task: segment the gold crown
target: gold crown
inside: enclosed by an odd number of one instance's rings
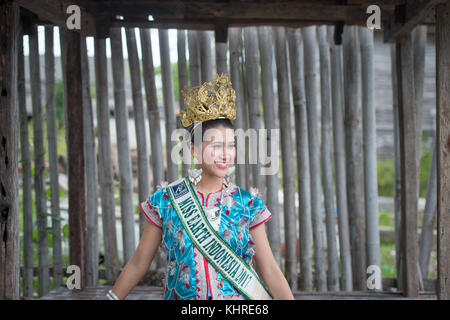
[[[180,114],[181,122],[184,127],[188,127],[196,122],[202,122],[215,119],[225,119],[235,120],[236,116],[236,107],[235,103],[236,95],[229,78],[229,74],[221,74],[223,75],[218,75],[214,81],[206,82],[200,86],[184,87],[182,92],[186,109],[181,111]]]

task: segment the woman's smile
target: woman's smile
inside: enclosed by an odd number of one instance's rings
[[[215,164],[218,168],[222,169],[226,169],[230,166],[229,165],[227,162],[215,161]]]

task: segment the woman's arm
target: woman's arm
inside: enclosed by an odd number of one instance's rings
[[[278,300],[294,300],[293,295],[288,283],[278,265],[274,257],[268,241],[265,228],[265,223],[250,230],[250,233],[256,245],[254,259],[256,263],[257,270],[263,281],[267,286],[271,294]]]
[[[112,290],[119,299],[124,299],[139,282],[148,270],[151,263],[157,251],[162,239],[162,230],[148,220],[147,219],[141,239],[135,252],[122,271]]]

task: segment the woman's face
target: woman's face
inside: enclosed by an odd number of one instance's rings
[[[225,177],[228,167],[233,164],[236,156],[236,151],[234,129],[228,128],[221,126],[217,127],[207,129],[204,134],[203,141],[201,144],[201,150],[192,144],[191,149],[195,158],[200,162],[200,168],[202,168],[204,173],[220,178]],[[197,155],[202,154],[202,159]]]

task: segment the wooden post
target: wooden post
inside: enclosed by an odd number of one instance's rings
[[[302,29],[304,40],[304,46],[305,84],[308,126],[309,156],[311,179],[311,212],[313,229],[315,268],[315,284],[318,291],[323,292],[327,289],[323,252],[323,225],[321,207],[321,185],[319,145],[318,128],[318,118],[317,113],[318,105],[316,93],[317,64],[316,63],[317,50],[316,27],[313,26]]]
[[[341,270],[346,270],[352,274],[356,271],[352,269],[351,261],[350,236],[349,231],[348,210],[346,188],[345,152],[344,133],[344,117],[343,92],[342,53],[342,45],[336,45],[332,39],[332,34],[333,28],[329,26],[329,38],[331,53],[331,66],[332,110],[333,132],[333,140],[334,146],[333,150],[335,170],[335,178],[338,221],[340,247],[341,265]],[[353,289],[360,290],[365,287],[365,270],[358,276],[352,276],[356,280],[353,286],[352,280],[348,281],[343,281],[343,289],[349,291]]]
[[[49,252],[48,243],[47,220],[47,216],[46,195],[44,178],[45,170],[45,154],[44,143],[43,114],[41,100],[41,83],[37,27],[35,24],[32,28],[32,34],[29,35],[30,60],[30,85],[32,94],[33,116],[33,129],[35,172],[34,183],[35,189],[38,238],[39,281],[39,295],[41,296],[47,293],[50,289],[49,268]]]
[[[54,35],[52,26],[45,26],[45,61],[46,93],[47,134],[48,138],[49,160],[50,173],[51,195],[52,234],[53,260],[53,269],[54,287],[58,287],[62,285],[63,270],[62,251],[60,208],[58,173],[57,135],[56,118],[55,93],[55,70],[53,48],[53,39]]]
[[[166,138],[166,146],[167,176],[167,180],[170,182],[174,181],[178,176],[178,171],[177,164],[171,160],[171,153],[175,142],[171,140],[171,135],[176,129],[176,120],[175,109],[174,94],[172,76],[172,71],[170,59],[170,54],[168,38],[168,29],[158,29],[161,64],[161,70],[163,93],[163,98],[165,114]]]
[[[275,138],[269,130],[276,129],[274,104],[273,71],[273,41],[272,28],[268,27],[258,27],[258,41],[260,54],[261,66],[262,98],[264,114],[264,119],[265,127],[268,131],[267,142],[267,154],[278,156],[278,149],[279,141],[273,141]],[[280,221],[279,208],[278,191],[279,187],[278,170],[275,174],[271,174],[266,176],[267,191],[265,197],[267,206],[274,216],[268,223],[268,238],[275,258],[279,266],[281,265],[280,230]],[[276,147],[272,148],[273,143]]]
[[[414,297],[418,295],[419,286],[417,269],[418,263],[417,228],[417,193],[416,146],[415,137],[416,133],[415,124],[414,74],[413,65],[413,50],[412,46],[411,35],[407,34],[404,38],[397,40],[396,48],[397,58],[397,74],[399,93],[398,97],[399,101],[400,147],[401,189],[401,247],[402,287],[404,295],[410,297]]]
[[[97,107],[98,139],[98,153],[100,184],[100,192],[102,212],[103,241],[104,243],[104,263],[107,284],[113,284],[120,270],[119,263],[117,243],[117,235],[115,223],[114,185],[112,165],[110,129],[109,123],[110,119],[110,115],[108,99],[108,80],[106,50],[106,39],[94,39],[95,59],[96,95]]]
[[[331,106],[330,69],[330,49],[327,40],[327,26],[320,26],[318,29],[319,51],[320,59],[320,84],[321,106],[321,158],[322,184],[324,195],[324,202],[326,218],[327,250],[328,265],[327,274],[327,285],[329,291],[339,291],[339,283],[338,262],[336,240],[336,221],[334,209],[333,178],[332,174],[331,145]],[[343,255],[341,257],[342,267],[342,281],[345,289],[351,283],[351,269],[349,255]],[[342,237],[346,235],[339,235]]]
[[[120,184],[120,202],[121,210],[124,258],[123,263],[126,264],[132,256],[135,250],[135,238],[134,215],[132,176],[131,162],[128,133],[128,113],[125,94],[124,73],[124,63],[123,58],[121,28],[111,28],[110,33],[110,38],[112,65],[113,80],[114,86],[115,113],[118,148],[118,161],[120,176],[119,182]]]
[[[438,178],[437,183],[438,188],[437,196],[438,200],[437,204],[438,234],[437,246],[438,272],[438,298],[441,300],[450,299],[450,0],[447,3],[436,6],[436,68],[437,108],[436,112],[437,144],[438,151],[437,164],[437,174]]]
[[[137,157],[138,198],[140,203],[146,200],[150,192],[149,169],[149,161],[147,147],[144,110],[142,92],[141,75],[141,71],[136,42],[135,29],[133,28],[125,28],[129,67],[131,80],[132,96],[135,125]],[[145,223],[147,219],[144,214],[139,214],[139,239],[142,235]]]
[[[86,240],[87,248],[87,286],[95,286],[98,281],[98,254],[99,250],[98,245],[98,198],[97,183],[98,179],[96,149],[95,144],[94,119],[92,105],[90,76],[89,71],[89,63],[86,44],[86,37],[81,37],[81,57],[82,79],[83,101],[83,117],[85,162],[86,194],[87,236]]]
[[[367,28],[360,28],[359,33],[361,46],[362,86],[362,90],[363,106],[362,111],[363,115],[362,119],[363,131],[364,189],[366,221],[366,235],[367,265],[377,265],[381,269],[380,245],[379,226],[378,194],[377,171],[376,146],[376,117],[375,106],[374,62],[373,31]]]
[[[297,173],[299,200],[298,214],[299,216],[300,268],[299,289],[302,291],[312,291],[313,283],[312,260],[312,246],[313,240],[311,214],[310,175],[308,132],[306,101],[304,78],[303,49],[303,44],[300,29],[288,28],[289,57],[291,74],[294,110],[296,137]]]
[[[261,165],[258,160],[258,144],[256,140],[257,136],[252,134],[254,132],[258,133],[262,127],[261,108],[259,93],[259,59],[256,27],[245,27],[244,32],[245,60],[245,67],[247,79],[248,109],[248,113],[250,128],[255,130],[250,131],[250,165],[252,170],[253,186],[257,187],[261,191],[264,183],[264,176],[261,176]]]
[[[345,103],[344,120],[345,135],[347,196],[349,220],[352,263],[353,274],[355,275],[353,280],[354,284],[363,281],[364,285],[360,289],[366,288],[365,282],[366,274],[365,240],[364,225],[364,211],[362,202],[361,167],[361,154],[362,148],[361,125],[361,92],[359,84],[360,80],[361,67],[359,57],[359,50],[356,30],[355,26],[344,27],[343,42],[343,59],[344,81],[344,99]]]
[[[28,117],[26,107],[25,70],[24,65],[23,40],[23,33],[20,34],[18,45],[18,89],[20,128],[21,164],[22,162],[22,186],[23,190],[22,194],[23,212],[23,262],[24,266],[23,279],[23,296],[26,298],[33,298],[33,241],[32,237],[33,231],[32,202],[32,165],[30,152],[28,126]]]
[[[298,290],[298,284],[297,260],[296,249],[296,226],[297,220],[295,208],[295,187],[293,158],[294,150],[291,132],[292,132],[290,102],[289,75],[286,36],[284,27],[276,27],[274,30],[276,42],[276,53],[277,76],[279,105],[280,109],[279,113],[280,121],[283,124],[280,129],[281,149],[282,154],[283,190],[283,195],[285,239],[285,270],[286,278],[292,290]]]
[[[0,299],[19,299],[20,265],[18,194],[18,135],[19,113],[17,95],[17,49],[19,34],[19,7],[14,1],[1,1],[0,6],[0,59],[0,88],[1,92],[0,103],[0,218]]]
[[[69,225],[70,265],[77,265],[80,269],[81,275],[81,289],[85,288],[87,284],[86,220],[85,168],[84,165],[84,141],[83,128],[83,110],[82,87],[80,34],[69,30],[66,34],[66,43],[67,47],[66,56],[67,90],[68,101],[67,109],[68,131],[68,173],[69,195]]]

